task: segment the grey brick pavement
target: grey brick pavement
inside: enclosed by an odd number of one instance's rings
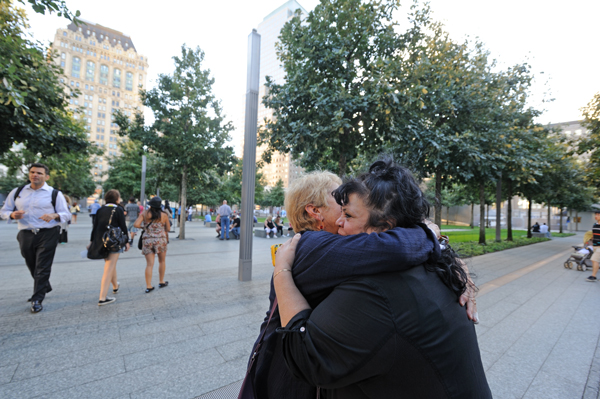
[[[79,253],[87,243],[91,224],[84,214],[78,224],[71,226],[69,243],[58,248],[51,279],[54,291],[47,296],[41,314],[30,314],[25,299],[31,295],[32,282],[18,250],[15,225],[0,224],[0,352],[0,398],[175,398],[216,397],[221,386],[235,392],[235,383],[243,378],[248,355],[268,306],[267,295],[272,268],[268,247],[283,240],[255,239],[253,281],[244,283],[237,281],[238,240],[222,241],[215,240],[213,231],[197,221],[187,225],[188,241],[171,240],[167,261],[169,287],[144,294],[144,260],[137,249],[122,255],[117,267],[121,286],[116,303],[102,307],[96,306],[103,262],[80,259]],[[563,239],[474,258],[469,264],[482,290],[478,302],[481,322],[477,328],[483,359],[494,398],[597,398],[600,381],[600,307],[600,285],[584,282],[586,273],[563,269],[571,245],[580,241],[579,237]]]

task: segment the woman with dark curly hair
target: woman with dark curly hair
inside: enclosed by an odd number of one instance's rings
[[[298,235],[278,249],[273,281],[278,303],[281,323],[282,349],[286,364],[294,376],[308,384],[322,389],[326,398],[492,398],[482,365],[474,327],[459,304],[459,297],[466,291],[469,281],[461,261],[450,248],[428,259],[417,267],[349,278],[337,285],[325,297],[317,298],[312,294],[304,295],[295,284],[297,264],[303,262],[297,255],[307,243],[312,246],[322,233],[315,232],[310,235]],[[333,194],[343,213],[338,220],[339,234],[358,238],[382,236],[398,227],[425,226],[421,223],[429,211],[429,204],[409,171],[396,165],[390,160],[375,162],[368,172],[343,184]],[[313,267],[330,268],[356,266],[359,261],[334,261],[324,265],[316,255],[311,261]]]

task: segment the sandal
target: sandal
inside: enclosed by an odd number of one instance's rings
[[[165,281],[165,283],[159,283],[159,288],[163,288],[168,286],[168,281]]]
[[[113,289],[113,293],[116,293],[114,294],[118,293],[120,287],[120,283],[118,281],[117,286],[117,288],[115,289]]]
[[[145,291],[145,293],[149,293],[155,289],[155,287],[150,287],[152,288],[147,288]]]

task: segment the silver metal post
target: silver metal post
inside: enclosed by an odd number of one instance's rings
[[[258,117],[258,101],[260,61],[260,51],[261,37],[254,28],[248,38],[247,81],[247,88],[245,112],[245,137],[243,159],[241,214],[240,243],[238,277],[239,281],[250,281],[252,274],[252,249],[253,241],[255,185],[256,165],[256,152]]]
[[[141,192],[140,199],[141,205],[145,207],[145,189],[146,169],[146,157],[144,154],[142,157],[142,171]]]

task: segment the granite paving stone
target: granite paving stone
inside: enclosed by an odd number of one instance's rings
[[[268,297],[272,272],[269,246],[286,240],[254,240],[252,280],[248,282],[237,281],[239,241],[216,241],[211,230],[204,228],[203,223],[193,222],[185,226],[190,240],[171,240],[167,256],[167,278],[170,286],[145,295],[144,260],[137,248],[121,255],[117,267],[121,288],[113,305],[97,307],[102,262],[80,259],[79,253],[89,239],[91,222],[81,217],[79,223],[70,227],[68,244],[57,249],[51,280],[54,290],[47,296],[42,313],[32,315],[25,300],[32,293],[32,281],[15,243],[15,225],[0,224],[0,269],[4,278],[0,283],[0,397],[12,399],[45,398],[111,398],[120,399],[173,398],[192,399],[239,382],[244,376],[250,351],[269,306]],[[482,291],[478,298],[480,323],[476,328],[484,366],[495,398],[574,398],[597,399],[600,382],[600,309],[600,285],[585,283],[586,273],[565,269],[562,265],[572,246],[583,241],[580,235],[472,258],[467,263]],[[157,285],[157,264],[152,284]]]

